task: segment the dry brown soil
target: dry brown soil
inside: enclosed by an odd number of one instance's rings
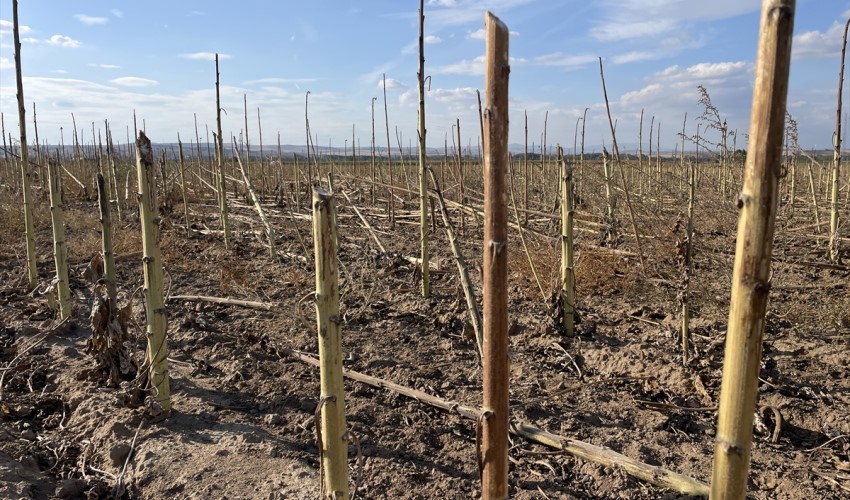
[[[58,327],[45,297],[25,288],[23,239],[18,204],[4,205],[0,230],[0,498],[109,498],[120,481],[128,498],[316,498],[319,478],[314,415],[319,392],[319,370],[286,355],[285,349],[316,354],[315,314],[309,297],[315,279],[295,229],[312,253],[309,220],[268,199],[282,257],[272,262],[259,235],[262,228],[251,208],[234,199],[234,245],[225,251],[211,200],[192,201],[193,237],[186,238],[179,202],[163,215],[162,247],[168,294],[228,297],[273,304],[270,310],[171,299],[167,309],[174,414],[165,420],[124,403],[123,389],[103,387],[92,374],[93,358],[85,352],[92,285],[82,278],[89,259],[100,249],[95,202],[70,198],[66,213],[75,319]],[[684,365],[678,342],[678,272],[674,231],[678,210],[658,210],[653,201],[638,206],[638,219],[652,221],[644,226],[647,270],[639,269],[627,222],[615,254],[594,229],[578,231],[577,287],[580,335],[570,340],[559,332],[535,282],[515,230],[510,245],[511,417],[551,432],[613,449],[630,457],[709,482],[710,478],[734,249],[734,207],[731,200],[700,204],[692,288],[694,351]],[[756,428],[749,488],[755,499],[839,499],[850,493],[850,272],[802,263],[825,262],[823,240],[809,236],[815,229],[794,231],[812,221],[801,207],[792,219],[788,209],[780,213],[759,391],[766,425]],[[425,301],[418,296],[416,267],[404,258],[419,252],[413,204],[402,207],[395,229],[389,226],[383,205],[368,207],[369,195],[352,195],[389,252],[381,256],[349,205],[341,199],[339,223],[345,367],[467,405],[481,405],[481,373],[447,239],[439,225],[433,235],[433,296]],[[475,423],[388,391],[346,380],[346,420],[359,441],[362,468],[351,445],[351,480],[359,475],[360,498],[474,498],[479,494]],[[681,498],[617,470],[579,460],[518,438],[512,438],[510,486],[513,498]],[[129,330],[134,356],[141,358],[144,346],[139,224],[133,213],[115,229],[119,288],[135,306]],[[547,296],[555,287],[558,262],[557,240],[527,234],[528,243]],[[45,285],[53,273],[49,217],[43,202],[37,210],[39,276]],[[469,215],[460,236],[480,297],[480,232]],[[535,215],[528,226],[554,236],[557,225]],[[582,205],[578,217],[591,220],[600,207]],[[782,419],[776,442],[770,442],[776,423],[775,409]]]

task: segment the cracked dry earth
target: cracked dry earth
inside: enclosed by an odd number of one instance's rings
[[[173,415],[167,419],[151,418],[144,407],[126,406],[120,389],[102,387],[92,376],[93,359],[86,353],[92,285],[82,277],[88,261],[99,248],[93,202],[71,202],[66,213],[75,317],[59,326],[42,295],[25,290],[24,246],[15,223],[0,231],[0,365],[3,369],[0,408],[0,498],[316,498],[320,479],[314,417],[319,391],[318,369],[284,354],[286,349],[316,354],[315,317],[309,298],[315,279],[293,228],[297,228],[311,250],[309,222],[270,205],[283,256],[273,263],[255,233],[259,225],[248,207],[234,202],[235,245],[225,252],[209,201],[192,203],[193,237],[187,239],[176,212],[164,214],[162,245],[168,294],[230,297],[273,304],[269,310],[173,299],[167,304]],[[639,273],[634,258],[597,248],[593,236],[579,235],[576,272],[581,336],[564,338],[540,297],[515,233],[511,241],[511,407],[513,419],[566,437],[604,446],[641,461],[709,482],[724,342],[735,225],[700,235],[693,286],[693,354],[685,366],[677,343],[678,291],[662,266],[675,258],[673,245],[647,246],[654,272]],[[756,499],[838,499],[850,496],[850,275],[846,270],[790,265],[805,244],[779,232],[760,386],[761,424],[756,427],[749,490]],[[481,375],[451,254],[441,229],[434,232],[433,297],[425,301],[418,296],[415,266],[401,256],[416,256],[418,243],[411,217],[390,228],[380,208],[363,208],[390,253],[380,257],[348,205],[339,206],[344,367],[471,406],[480,406]],[[479,492],[474,423],[395,393],[346,380],[346,420],[359,441],[360,467],[351,446],[351,479],[358,477],[360,498],[475,498]],[[603,467],[512,437],[510,487],[513,498],[648,499],[683,497],[628,476],[620,469]],[[117,227],[118,283],[134,310],[129,329],[134,356],[143,354],[139,227],[132,217]],[[551,241],[528,236],[545,288],[556,281],[558,250]],[[48,283],[52,272],[49,219],[41,212],[37,242],[40,279]],[[469,219],[461,238],[468,261],[478,261],[480,236]],[[471,272],[480,295],[480,273]]]

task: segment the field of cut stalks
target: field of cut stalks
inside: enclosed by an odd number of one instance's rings
[[[97,199],[66,182],[64,205],[72,313],[65,323],[50,309],[46,291],[54,277],[49,208],[39,181],[33,182],[39,287],[28,290],[20,202],[8,196],[2,205],[0,320],[2,327],[2,435],[3,497],[106,496],[120,484],[132,497],[295,498],[313,496],[319,487],[319,457],[315,433],[320,371],[292,354],[317,356],[310,200],[305,189],[295,201],[294,162],[256,155],[249,163],[252,175],[266,177],[268,189],[258,194],[276,239],[277,257],[271,259],[262,224],[235,175],[227,183],[233,239],[225,250],[214,192],[201,180],[187,181],[185,212],[179,182],[174,179],[159,201],[173,414],[166,420],[151,418],[144,402],[133,402],[135,367],[143,365],[145,345],[141,230],[135,201],[128,198],[123,219],[112,223],[119,307],[132,306],[125,327],[133,374],[112,385],[91,350],[94,285],[91,260],[101,252]],[[684,363],[681,339],[682,245],[687,194],[678,159],[660,158],[661,183],[655,161],[628,159],[620,167],[644,182],[631,196],[646,268],[642,268],[628,226],[612,231],[606,204],[603,159],[587,157],[573,164],[578,178],[575,229],[576,336],[565,337],[554,298],[559,285],[559,214],[553,214],[557,170],[553,158],[513,158],[514,215],[509,239],[510,397],[512,421],[619,452],[627,457],[707,482],[710,477],[735,235],[736,208],[731,189],[722,195],[715,161],[698,162],[691,275],[689,357]],[[462,406],[480,407],[481,365],[455,263],[440,217],[432,218],[431,298],[421,298],[414,160],[394,161],[396,187],[387,186],[389,164],[377,159],[374,184],[370,180],[370,158],[318,157],[316,177],[333,172],[339,241],[340,323],[344,368],[381,381],[345,381],[346,419],[358,445],[351,444],[351,477],[366,498],[477,495],[476,422],[381,386],[392,382]],[[823,227],[818,231],[810,198],[801,189],[792,205],[787,178],[778,219],[771,294],[766,323],[750,490],[759,498],[840,498],[848,455],[850,301],[847,266],[828,264]],[[604,467],[518,436],[511,441],[510,489],[515,498],[660,498],[665,490],[629,476],[621,467]],[[430,158],[477,297],[481,295],[481,164],[476,157]],[[65,162],[81,180],[98,167],[95,157]],[[615,185],[615,219],[628,221],[627,211]],[[163,171],[176,179],[180,160],[167,155]],[[118,175],[131,170],[131,158],[115,158]],[[730,169],[737,183],[742,166],[735,162]],[[527,209],[523,202],[526,178],[530,186]],[[388,208],[391,195],[396,201],[393,219]],[[209,159],[201,158],[202,179]]]
[[[102,144],[74,142],[66,147],[44,145],[3,148],[0,188],[0,497],[5,498],[598,498],[604,499],[711,498],[836,499],[850,496],[850,268],[846,262],[850,240],[837,230],[850,202],[850,175],[840,170],[840,142],[830,154],[803,152],[781,90],[790,57],[790,29],[779,15],[764,19],[757,82],[748,150],[740,149],[706,88],[699,87],[704,115],[686,122],[672,153],[639,136],[637,152],[618,149],[611,115],[612,152],[587,153],[577,127],[570,154],[558,143],[511,154],[507,146],[507,27],[487,14],[487,70],[480,123],[482,146],[463,148],[459,140],[442,154],[426,154],[422,118],[420,151],[371,147],[366,154],[307,146],[302,154],[223,138],[219,113],[215,145],[148,136],[140,129],[131,144],[115,143],[106,121]]]

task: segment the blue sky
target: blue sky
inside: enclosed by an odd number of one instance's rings
[[[91,0],[24,0],[20,6],[25,95],[32,139],[32,102],[36,103],[41,139],[57,143],[62,126],[68,143],[72,112],[89,142],[92,121],[99,128],[109,118],[115,138],[124,142],[134,108],[155,142],[175,142],[178,131],[185,142],[194,139],[193,113],[197,113],[202,143],[205,125],[215,128],[213,52],[220,52],[225,134],[238,134],[244,126],[243,95],[248,97],[250,142],[257,145],[257,107],[261,111],[265,145],[275,144],[278,130],[284,144],[305,144],[304,102],[308,90],[311,128],[320,146],[351,147],[352,123],[361,148],[368,152],[371,135],[371,103],[374,96],[378,146],[386,145],[381,77],[386,72],[389,119],[394,149],[396,126],[405,147],[416,140],[417,0],[264,2],[244,0],[237,4],[190,0],[134,2]],[[460,118],[463,147],[479,142],[476,90],[483,88],[483,12],[489,8],[511,29],[511,143],[523,142],[523,112],[529,113],[529,141],[539,144],[548,110],[548,144],[559,142],[571,150],[577,120],[587,107],[587,145],[610,141],[599,78],[597,56],[604,58],[607,85],[620,143],[636,147],[640,112],[644,108],[644,142],[652,115],[661,126],[661,149],[673,149],[686,111],[691,135],[696,131],[697,85],[704,85],[732,129],[739,129],[739,148],[748,125],[759,17],[760,0],[426,0],[426,73],[432,77],[426,100],[429,147],[442,147],[447,136],[451,148],[453,125]],[[841,36],[850,2],[842,0],[798,0],[789,110],[799,122],[800,142],[806,147],[829,148],[834,122]],[[0,0],[0,106],[8,133],[17,129],[10,0]]]

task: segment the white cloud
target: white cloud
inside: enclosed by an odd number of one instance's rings
[[[453,74],[475,76],[484,75],[485,56],[482,55],[470,60],[465,59],[453,64],[436,67],[432,70],[436,74]]]
[[[43,41],[37,38],[30,37],[26,37],[21,39],[22,44],[23,43],[32,44],[39,44]]]
[[[589,31],[591,37],[604,41],[615,41],[661,37],[684,32],[691,32],[695,29],[690,25],[694,23],[727,19],[747,13],[757,11],[762,3],[758,0],[714,0],[706,2],[687,2],[680,0],[601,0],[596,2],[602,10],[601,20],[592,21],[594,25]]]
[[[121,77],[110,80],[110,83],[126,87],[149,87],[158,85],[158,82],[154,80],[138,77]]]
[[[483,21],[483,13],[488,10],[496,11],[501,16],[506,16],[513,9],[532,3],[534,0],[467,0],[460,2],[453,0],[435,0],[428,5],[433,5],[432,9],[426,9],[426,21],[431,30],[438,31],[445,27],[452,26],[461,26],[473,23],[480,25]]]
[[[404,89],[409,88],[399,81],[393,78],[386,78],[386,88],[389,89],[399,88]],[[384,79],[379,79],[377,85],[377,89],[384,89]]]
[[[484,28],[482,28],[475,31],[467,33],[466,38],[473,40],[484,40],[486,36],[486,32]],[[518,31],[509,31],[509,35],[513,37],[521,36]]]
[[[477,90],[472,87],[460,87],[456,88],[434,88],[426,91],[426,98],[447,105],[447,110],[453,112],[472,109],[473,107],[477,109]],[[418,102],[418,88],[412,86],[399,95],[398,101],[401,106],[406,106],[414,104]]]
[[[68,72],[67,70],[59,69],[55,70],[51,70],[50,73],[57,74],[67,74]]]
[[[569,55],[558,52],[534,57],[533,60],[535,63],[547,66],[555,66],[567,69],[575,69],[590,63],[597,61],[597,56],[585,54],[575,55]]]
[[[467,39],[482,40],[484,40],[486,35],[486,29],[482,28],[472,32],[469,32],[466,36]]]
[[[823,32],[815,30],[802,33],[794,36],[792,43],[792,55],[794,59],[806,60],[838,57],[840,53],[840,48],[843,32],[843,26],[836,21],[832,26]]]
[[[203,141],[204,124],[215,124],[214,105],[211,109],[207,104],[215,101],[215,90],[212,86],[172,93],[162,91],[163,86],[134,88],[109,83],[105,84],[65,77],[25,77],[24,83],[28,101],[37,102],[39,123],[43,128],[43,138],[49,142],[57,143],[59,139],[59,127],[70,127],[70,112],[74,112],[78,123],[102,122],[107,117],[115,130],[123,130],[125,125],[132,127],[132,111],[136,109],[139,126],[145,118],[149,135],[154,142],[172,142],[178,131],[194,138],[193,114],[197,113]],[[221,89],[222,108],[229,110],[242,110],[243,96],[247,91],[250,106],[262,108],[264,130],[281,130],[284,142],[298,142],[304,135],[292,130],[291,123],[286,117],[303,116],[304,94],[299,91],[289,92],[281,88],[255,89],[224,85]],[[340,116],[351,116],[360,110],[347,94],[317,91],[310,94],[310,122],[322,136],[351,138],[351,122],[340,120]],[[0,89],[0,109],[16,110],[14,79],[8,79],[4,77]],[[236,133],[244,127],[244,117],[240,111],[222,115],[224,134]],[[17,127],[16,118],[10,113],[7,117],[6,127]],[[249,126],[257,138],[255,119]],[[365,129],[358,124],[358,133]]]
[[[5,57],[0,57],[0,70],[7,70],[14,69],[14,63],[10,61],[11,60]]]
[[[109,19],[105,17],[91,16],[83,14],[77,14],[73,17],[83,24],[90,26],[95,25],[99,25],[107,23]]]
[[[212,52],[197,52],[193,53],[184,53],[177,56],[184,59],[192,60],[209,61],[214,61],[216,53]],[[228,54],[220,53],[218,55],[220,60],[230,59],[232,56]]]
[[[111,12],[112,15],[117,18],[123,18],[124,16],[124,14],[122,10],[118,9],[112,9]]]
[[[752,84],[754,64],[750,62],[737,61],[735,62],[700,63],[684,68],[674,65],[654,74],[647,78],[648,84],[637,90],[627,92],[621,96],[618,102],[622,109],[637,111],[641,108],[650,109],[654,112],[667,111],[671,114],[684,111],[695,106],[699,98],[697,90],[697,85],[703,85],[708,89],[714,102],[723,113],[736,113],[745,112],[748,108],[748,100],[752,94]]]
[[[657,52],[649,51],[634,51],[623,54],[616,55],[612,57],[612,62],[616,64],[622,64],[656,59],[660,56]]]
[[[441,38],[435,35],[426,35],[422,41],[426,44],[438,44],[442,42]]]
[[[0,19],[0,36],[2,36],[13,33],[13,22],[8,20]],[[31,27],[24,25],[19,25],[19,33],[23,34],[27,33],[31,31]]]
[[[450,88],[452,89],[437,88],[427,92],[428,96],[433,98],[439,102],[457,105],[461,104],[469,106],[475,105],[477,108],[477,89],[470,87],[461,87],[459,88]]]
[[[658,36],[671,32],[676,28],[676,23],[670,19],[656,19],[654,20],[648,20],[628,22],[606,23],[595,27],[590,30],[591,36],[599,40],[606,41],[617,41]]]
[[[120,66],[112,64],[107,64],[89,63],[88,66],[91,67],[96,67],[104,69],[116,69],[120,68]]]
[[[51,45],[63,47],[68,48],[77,48],[83,44],[79,41],[67,36],[57,34],[50,37],[46,42]]]
[[[321,80],[318,78],[290,78],[270,77],[251,80],[243,81],[243,85],[249,86],[258,85],[273,85],[298,84],[311,83]]]

